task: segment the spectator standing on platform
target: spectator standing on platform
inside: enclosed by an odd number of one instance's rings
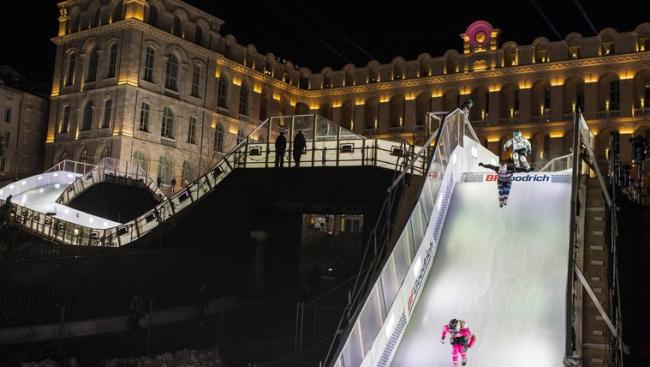
[[[283,167],[284,155],[286,151],[286,138],[283,131],[281,131],[279,136],[276,138],[275,145],[275,167]]]
[[[295,135],[293,143],[293,156],[295,163],[295,167],[300,167],[300,162],[301,156],[304,152],[306,147],[306,143],[304,135],[303,135],[301,130],[298,130],[298,133]]]
[[[144,316],[143,309],[143,302],[137,293],[135,293],[129,303],[129,329],[134,330],[139,328],[139,320]]]
[[[157,187],[160,188],[162,183],[162,179],[159,177],[157,177],[156,184],[157,182]]]
[[[176,181],[175,177],[172,177],[170,184],[171,184],[171,192],[175,192],[175,187],[177,182]]]

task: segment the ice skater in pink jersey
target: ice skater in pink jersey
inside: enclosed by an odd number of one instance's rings
[[[466,350],[472,347],[476,338],[468,327],[466,327],[466,322],[462,320],[452,319],[448,324],[444,326],[441,337],[441,343],[443,343],[448,332],[450,335],[450,342],[452,346],[452,361],[454,366],[458,366],[458,357],[461,356],[462,360],[462,365],[465,366],[467,362]]]

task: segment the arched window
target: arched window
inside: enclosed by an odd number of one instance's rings
[[[354,104],[349,100],[342,104],[340,111],[340,125],[348,130],[352,130],[353,117],[354,113]]]
[[[97,71],[98,59],[98,55],[97,48],[93,48],[90,53],[89,56],[88,69],[88,73],[86,78],[86,82],[94,82],[96,79]]]
[[[69,132],[70,109],[70,105],[65,105],[63,109],[63,113],[59,131],[60,134]]]
[[[183,162],[181,178],[181,184],[186,185],[193,181],[195,177],[194,169],[191,163],[186,161],[184,162]]]
[[[355,73],[353,69],[349,70],[348,69],[345,73],[345,86],[351,86],[355,85]]]
[[[332,87],[332,83],[331,76],[328,74],[327,74],[323,76],[323,89],[327,89]]]
[[[117,1],[115,7],[112,19],[113,22],[118,21],[123,19],[124,10],[124,6],[122,1],[120,0],[121,1]]]
[[[391,97],[389,106],[390,110],[389,116],[390,118],[390,127],[399,127],[403,126],[404,111],[405,103],[405,98],[401,95],[398,95]]]
[[[172,30],[172,34],[179,37],[183,37],[183,34],[182,23],[181,19],[178,15],[174,17],[174,21]]]
[[[158,11],[156,7],[154,6],[150,6],[149,9],[149,19],[148,23],[151,25],[156,26],[158,21]]]
[[[416,125],[424,126],[425,124],[427,112],[431,111],[431,97],[429,92],[422,92],[417,96],[416,101],[416,117],[415,115]]]
[[[166,183],[170,183],[173,176],[173,167],[172,163],[169,159],[164,156],[161,156],[159,160],[158,174],[158,178],[160,178],[162,182]]]
[[[95,27],[99,27],[101,22],[101,8],[97,8],[93,16],[92,26]]]
[[[369,71],[369,83],[375,83],[379,82],[379,72],[378,67],[371,67]]]
[[[222,74],[220,78],[219,77],[218,88],[218,95],[217,97],[218,107],[225,108],[227,108],[228,104],[228,81],[226,77]]]
[[[92,126],[93,112],[93,104],[90,100],[85,106],[83,112],[82,125],[81,130],[83,131],[90,130]]]
[[[201,27],[197,26],[196,28],[195,35],[195,43],[200,44],[198,45],[202,44],[203,40],[203,31]]]
[[[238,145],[242,142],[244,141],[245,137],[244,133],[241,129],[237,131],[236,144]]]
[[[163,111],[162,121],[161,126],[161,136],[165,138],[174,139],[173,129],[174,127],[174,115],[172,111],[169,107],[165,107]]]
[[[192,144],[196,144],[196,132],[197,122],[196,117],[192,116],[191,115],[189,119],[188,130],[188,143]]]
[[[118,47],[117,43],[115,43],[110,47],[109,56],[109,65],[107,77],[110,78],[115,77],[116,73],[116,67],[118,52]]]
[[[153,83],[154,68],[155,54],[155,50],[151,47],[147,47],[145,56],[144,79],[145,80]]]
[[[108,147],[104,147],[104,149],[100,152],[100,156],[98,158],[98,162],[105,158],[111,157],[110,156],[110,150]]]
[[[167,64],[165,83],[165,88],[174,91],[178,91],[177,87],[178,71],[178,60],[175,55],[170,55]]]
[[[79,157],[79,162],[84,163],[88,163],[88,150],[86,149],[84,149],[81,153]]]
[[[68,155],[68,152],[64,150],[64,151],[61,152],[59,156],[59,162],[66,160]]]
[[[137,152],[134,152],[132,160],[134,164],[135,164],[141,168],[146,172],[147,172],[147,162],[145,157],[143,153],[139,151],[135,151]]]
[[[332,117],[332,105],[329,103],[325,103],[321,105],[319,109],[319,115],[320,115],[331,121]]]
[[[249,101],[249,91],[247,83],[243,82],[241,86],[240,92],[239,109],[239,114],[247,116],[249,115],[248,109]]]
[[[74,52],[69,54],[68,59],[68,66],[67,73],[65,81],[65,86],[69,86],[73,85],[74,81],[74,77],[76,65],[76,52],[75,54]]]
[[[195,97],[200,97],[199,91],[200,85],[200,80],[201,70],[199,65],[194,65],[193,70],[192,76],[192,80],[191,95]]]
[[[268,117],[268,106],[269,102],[268,98],[267,93],[266,91],[263,91],[261,95],[260,102],[259,119],[262,120],[266,120]]]
[[[139,130],[145,132],[149,132],[149,123],[150,105],[147,103],[143,102],[141,105],[140,116],[139,126]]]
[[[377,127],[378,117],[378,101],[376,97],[370,99],[366,101],[365,105],[364,116],[365,124],[365,129],[374,129]]]
[[[214,142],[214,150],[217,152],[223,152],[224,136],[224,130],[223,126],[220,124],[216,127],[215,131]]]
[[[517,50],[515,47],[511,46],[507,47],[504,51],[504,65],[505,67],[509,67],[516,66],[517,64]]]
[[[112,101],[113,100],[109,99],[105,101],[104,112],[104,113],[102,121],[101,128],[108,128],[110,124],[110,121],[112,109]]]

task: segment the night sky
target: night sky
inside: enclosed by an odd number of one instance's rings
[[[241,44],[254,43],[260,53],[269,52],[317,72],[327,65],[337,70],[349,62],[364,67],[372,57],[385,64],[398,55],[410,60],[425,52],[437,57],[452,47],[459,50],[463,47],[459,36],[473,20],[484,19],[502,30],[501,41],[513,40],[520,44],[530,44],[536,36],[547,36],[552,42],[558,38],[536,9],[536,3],[562,37],[573,31],[589,36],[595,34],[572,0],[558,1],[537,0],[507,1],[424,1],[402,0],[394,2],[395,6],[377,6],[378,1],[347,0],[314,1],[294,0],[277,1],[203,0],[187,0],[187,2],[215,15],[225,21],[221,34],[233,34]],[[37,5],[32,1],[13,2],[5,8],[5,16],[0,24],[3,37],[3,50],[0,54],[0,64],[9,64],[36,82],[44,82],[45,90],[51,79],[55,48],[49,39],[56,34],[58,28],[56,0],[44,0]],[[620,31],[630,31],[643,22],[650,22],[650,1],[590,1],[582,0],[581,4],[598,31],[610,26]]]

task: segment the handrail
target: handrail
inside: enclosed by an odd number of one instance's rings
[[[27,230],[52,241],[78,245],[122,246],[139,239],[170,218],[177,212],[191,205],[216,187],[233,169],[250,166],[268,167],[270,155],[276,152],[269,148],[273,129],[287,129],[283,122],[290,122],[290,129],[295,124],[305,124],[305,128],[313,128],[313,134],[305,136],[308,146],[311,145],[307,151],[312,153],[312,160],[303,162],[305,166],[347,165],[378,166],[393,169],[400,166],[401,154],[394,154],[391,143],[377,139],[369,139],[353,133],[315,114],[290,116],[274,116],[267,119],[258,126],[208,170],[170,197],[158,194],[163,201],[148,211],[131,221],[113,227],[95,228],[73,223],[13,204],[17,210],[29,217],[29,219],[15,222]],[[82,172],[83,176],[78,179],[77,184],[72,183],[73,191],[85,190],[83,179],[95,181],[100,178],[87,177],[89,172],[98,172],[90,176],[101,175],[99,166],[65,160],[51,167],[48,172],[69,169]],[[414,174],[424,174],[424,160],[420,157],[412,160],[409,166]],[[248,149],[252,147],[262,151],[264,146],[268,148],[263,166]],[[350,145],[355,153],[352,157],[342,156],[341,150],[345,144]],[[267,127],[265,142],[252,139]],[[145,182],[150,189],[158,192],[152,179],[147,177]],[[314,159],[321,148],[323,149],[321,160],[315,163]],[[324,153],[336,150],[335,161]],[[289,144],[287,152],[292,153],[292,144]],[[116,171],[111,168],[107,168],[105,173]],[[356,147],[354,141],[360,142],[361,147]],[[272,124],[278,120],[277,126]],[[289,134],[289,142],[293,136]],[[126,176],[132,176],[128,171]]]
[[[565,161],[567,169],[571,168],[570,162],[572,162],[573,157],[573,153],[570,153],[564,156],[556,157],[547,162],[539,171],[542,172],[549,172],[554,171],[555,165],[556,161],[557,162]]]
[[[342,317],[325,359],[325,365],[340,365],[340,360],[352,358],[352,364],[356,365],[371,355],[385,362],[393,355],[396,343],[400,338],[410,315],[410,311],[420,295],[416,282],[420,285],[429,269],[435,248],[441,232],[450,198],[454,185],[461,177],[457,172],[464,167],[463,158],[459,159],[456,149],[464,146],[464,138],[476,139],[465,111],[457,109],[446,116],[438,130],[426,172],[427,178],[407,223],[401,228],[399,237],[389,237],[398,240],[394,247],[390,247],[387,238],[376,234],[370,240],[359,269],[371,269],[360,283]],[[366,266],[366,253],[374,245],[376,256]],[[471,152],[472,158],[477,159],[479,152],[473,144]],[[367,324],[362,325],[360,320]]]
[[[389,192],[393,190],[401,180],[405,177],[407,173],[413,169],[414,165],[418,158],[424,157],[424,154],[428,152],[433,141],[438,138],[438,131],[440,131],[441,126],[442,122],[441,118],[437,116],[433,113],[428,113],[426,117],[427,117],[428,130],[430,130],[431,119],[435,119],[438,123],[438,127],[434,133],[428,138],[420,150],[416,154],[412,159],[410,163],[406,169],[402,171],[398,177],[393,182],[390,186],[387,191]]]

